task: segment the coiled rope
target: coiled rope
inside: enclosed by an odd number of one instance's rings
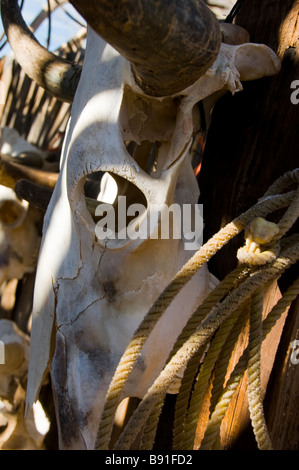
[[[242,316],[241,307],[250,302],[254,305],[261,305],[251,300],[258,298],[261,288],[278,279],[282,273],[299,259],[299,237],[283,238],[299,216],[299,169],[287,173],[273,184],[258,203],[223,228],[198,250],[174,278],[157,300],[139,326],[121,359],[109,387],[96,442],[96,449],[108,449],[116,411],[119,404],[124,386],[146,340],[156,323],[181,289],[202,266],[229,241],[244,229],[246,234],[245,246],[238,251],[239,267],[223,280],[195,311],[179,337],[164,368],[141,402],[126,426],[116,444],[114,449],[130,449],[137,436],[142,436],[140,447],[145,448],[152,446],[162,405],[168,389],[178,372],[185,366],[185,373],[177,402],[176,418],[174,426],[174,448],[189,448],[193,446],[199,407],[205,390],[213,372],[218,370],[218,361],[222,356],[223,349],[231,350],[234,333],[234,326]],[[264,336],[265,328],[261,321],[261,311],[256,307],[251,314],[250,352],[249,398],[254,431],[260,448],[270,447],[269,439],[265,439],[266,429],[262,411],[259,376],[261,340]],[[216,387],[211,401],[215,403],[215,396],[220,397],[211,413],[210,421],[201,448],[212,448],[219,437],[219,427],[229,402],[248,364],[248,357],[243,355],[222,392]],[[288,208],[278,224],[263,220],[270,214],[284,208]],[[203,361],[194,389],[191,391],[194,378],[204,352],[208,347],[207,364]],[[217,371],[222,378],[224,373]],[[296,184],[298,189],[291,189]],[[218,379],[216,375],[215,385]]]
[[[245,372],[248,362],[248,346],[242,354],[223,390],[211,416],[200,448],[203,450],[212,449],[219,438],[220,434],[220,427],[231,400]],[[276,304],[263,322],[263,341],[267,335],[280,317],[280,316],[291,304],[299,294],[299,277],[288,289]]]

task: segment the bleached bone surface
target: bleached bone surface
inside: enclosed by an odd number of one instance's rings
[[[43,239],[39,259],[35,292],[27,399],[30,408],[36,399],[45,375],[50,367],[56,404],[61,448],[68,449],[93,448],[106,392],[116,366],[124,350],[138,325],[155,300],[194,251],[185,249],[184,239],[152,239],[146,225],[146,214],[157,204],[196,204],[199,196],[198,186],[191,166],[189,150],[192,141],[194,104],[224,89],[233,93],[242,89],[238,67],[244,80],[249,69],[250,79],[254,75],[253,68],[258,69],[258,75],[275,73],[280,66],[274,53],[264,46],[252,45],[230,46],[223,44],[218,58],[211,69],[193,85],[176,96],[156,99],[145,96],[135,84],[130,69],[130,64],[89,29],[85,63],[73,106],[63,151],[60,175],[45,218]],[[124,181],[134,184],[147,202],[146,212],[135,221],[135,227],[147,235],[142,239],[98,240],[95,234],[96,225],[87,208],[83,189],[87,175],[100,171],[109,171],[116,179],[121,177],[120,194],[126,195]],[[190,316],[209,290],[209,274],[206,266],[183,289],[153,331],[142,353],[131,379],[126,386],[125,395],[142,397],[162,367],[177,336]],[[124,141],[134,141],[142,147],[148,142],[158,142],[158,154],[151,172],[146,172],[138,161],[132,157],[126,149]],[[53,337],[55,340],[55,353],[51,356]],[[269,58],[263,71],[264,55]],[[158,220],[152,231],[158,230]]]
[[[10,128],[5,126],[1,129],[0,136],[0,153],[3,155],[7,155],[14,158],[18,164],[30,159],[31,166],[42,166],[44,161],[47,156],[47,152],[43,151],[21,137],[16,129]]]
[[[205,2],[217,17],[217,18],[221,20],[225,19],[235,4],[237,0],[204,0]]]

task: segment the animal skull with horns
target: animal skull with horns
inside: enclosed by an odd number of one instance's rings
[[[50,370],[57,413],[61,449],[93,449],[108,387],[118,363],[134,332],[156,299],[194,252],[186,247],[186,238],[157,237],[162,218],[158,208],[198,204],[199,192],[190,157],[190,148],[198,121],[197,102],[213,103],[220,94],[228,90],[234,93],[242,89],[241,81],[255,79],[276,73],[280,66],[278,58],[267,46],[245,42],[235,44],[231,37],[231,29],[220,28],[219,22],[203,1],[123,0],[76,0],[70,1],[88,23],[87,45],[83,69],[60,59],[41,47],[23,23],[16,0],[1,0],[2,16],[6,34],[17,59],[27,74],[54,95],[66,101],[74,100],[62,154],[60,174],[46,213],[36,278],[27,397],[27,403],[30,408],[37,398],[45,374]],[[205,265],[178,294],[152,332],[126,385],[123,395],[142,398],[162,368],[178,335],[193,312],[209,291],[211,278]],[[102,209],[99,200],[110,204],[104,207],[107,213],[114,208],[119,200],[106,191],[113,181],[118,189],[118,196],[125,196],[128,210],[130,203],[141,204],[146,209],[124,226],[143,237],[97,237],[98,222],[89,210],[92,205],[99,205],[98,216]],[[103,172],[105,185],[91,202],[89,189]],[[149,212],[155,223],[147,224]]]

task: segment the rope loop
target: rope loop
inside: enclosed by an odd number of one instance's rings
[[[281,177],[273,184],[259,201],[264,202],[280,194],[285,194],[284,191],[292,185],[297,184],[297,189],[294,193],[293,199],[285,213],[281,218],[279,222],[275,223],[271,222],[260,216],[254,218],[245,231],[245,246],[241,247],[237,252],[237,257],[240,263],[244,263],[253,266],[262,266],[269,263],[273,263],[277,258],[280,252],[280,244],[279,242],[293,225],[299,216],[299,169],[296,168]]]
[[[160,318],[179,292],[193,276],[200,269],[222,248],[237,235],[245,230],[245,245],[237,250],[238,266],[221,281],[195,310],[177,339],[164,367],[133,413],[113,449],[125,450],[132,449],[132,445],[141,435],[140,449],[149,449],[153,444],[163,402],[171,384],[181,369],[185,370],[178,396],[175,416],[173,445],[175,449],[213,449],[221,446],[220,427],[229,405],[247,369],[249,373],[248,389],[252,424],[257,443],[259,448],[272,448],[263,413],[262,397],[260,391],[260,357],[261,343],[284,310],[298,294],[298,279],[263,321],[262,303],[263,288],[278,280],[283,273],[299,260],[299,234],[284,237],[299,217],[299,168],[284,174],[270,186],[265,194],[256,204],[222,228],[198,250],[176,275],[162,293],[140,323],[117,366],[108,390],[96,441],[95,449],[108,450],[117,408],[122,398],[124,387],[143,346]],[[242,328],[247,322],[250,313],[251,330],[249,343],[227,380],[226,375],[232,353]],[[200,446],[196,444],[197,422],[205,394],[212,383],[209,421]],[[280,220],[275,223],[266,219],[269,215],[282,210],[286,209]],[[251,304],[256,307],[251,311]]]
[[[245,263],[254,266],[261,266],[275,261],[280,251],[280,245],[278,241],[275,241],[275,237],[279,234],[280,230],[278,225],[267,220],[261,217],[256,217],[252,222],[246,232],[245,239],[245,246],[240,248],[237,253],[237,257],[240,263]]]

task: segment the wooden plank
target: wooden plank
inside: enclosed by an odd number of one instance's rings
[[[67,103],[63,103],[49,95],[23,72],[18,64],[13,60],[13,56],[9,55],[3,59],[3,69],[1,75],[1,80],[4,89],[3,91],[5,104],[0,107],[0,121],[1,127],[7,126],[15,128],[23,138],[43,149],[52,148],[55,141],[56,147],[61,148],[65,130],[69,116],[71,106]],[[83,43],[86,33],[84,28],[78,34],[58,51],[60,55],[71,61],[73,60],[78,63],[82,63],[84,55],[83,47]]]
[[[233,397],[221,426],[221,446],[225,449],[230,449],[236,446],[242,433],[250,426],[250,420],[247,396],[247,375],[246,371]],[[269,379],[275,359],[277,350],[287,315],[288,310],[286,310],[271,331],[262,345],[261,358],[262,367],[261,372],[262,398],[266,392]],[[230,361],[226,377],[227,380],[248,343],[249,325],[247,321],[240,334],[232,355]],[[208,422],[209,408],[210,390],[208,391],[205,398],[204,405],[199,418],[195,448],[199,448]],[[281,297],[280,290],[276,282],[271,285],[264,298],[264,305],[263,318],[266,318],[269,312]]]
[[[299,78],[299,43],[298,0],[278,0],[274,2],[270,0],[244,2],[237,19],[237,23],[249,31],[252,42],[264,43],[277,52],[282,61],[282,67],[279,75],[245,83],[243,91],[232,96],[228,94],[216,104],[203,158],[202,168],[198,179],[201,193],[200,201],[203,205],[203,212],[205,223],[204,240],[209,239],[219,228],[250,207],[261,197],[272,182],[284,173],[298,167],[299,132],[299,106],[291,103],[291,83]],[[215,275],[221,279],[236,266],[236,260],[231,253],[242,241],[242,236],[236,238],[211,260],[210,267]]]
[[[223,448],[232,448],[238,440],[239,437],[250,424],[250,419],[248,407],[247,392],[247,374],[245,373],[242,381],[228,409],[227,415],[225,416],[221,430],[222,444]],[[268,383],[275,359],[277,350],[287,315],[288,310],[286,310],[264,341],[262,346],[261,355],[261,384],[262,388],[261,393],[263,399],[267,389]],[[263,319],[267,316],[269,312],[281,297],[281,294],[276,281],[270,288],[264,300],[264,306]],[[243,348],[247,345],[248,339],[249,326],[247,324],[243,331],[239,346],[236,350],[232,361],[235,362]]]
[[[268,426],[274,449],[279,450],[299,450],[299,412],[298,401],[299,379],[299,346],[293,344],[293,341],[299,341],[299,297],[295,300],[290,310],[278,352],[274,369],[269,384],[269,390],[267,393],[265,401],[265,410]]]
[[[226,95],[216,104],[203,158],[202,168],[198,179],[201,192],[200,201],[203,205],[205,225],[204,241],[208,239],[224,225],[253,205],[276,179],[287,171],[298,167],[299,127],[299,106],[291,102],[292,82],[299,79],[299,0],[263,0],[244,2],[237,18],[236,23],[248,30],[253,42],[266,44],[276,51],[282,61],[281,73],[273,77],[267,77],[254,82],[244,83],[244,90],[234,96]],[[292,371],[286,377],[287,383],[280,389],[281,397],[281,404],[276,403],[278,391],[273,392],[270,413],[274,448],[279,447],[285,448],[289,445],[286,437],[280,439],[282,423],[284,436],[288,435],[288,429],[292,430],[298,441],[298,432],[293,431],[298,425],[298,412],[285,411],[287,402],[292,410],[297,400],[291,381]],[[209,264],[210,269],[220,280],[237,265],[237,259],[233,254],[243,242],[243,234],[233,240],[213,258]],[[245,394],[240,392],[238,404],[232,405],[237,412],[236,416],[232,418],[233,409],[230,411],[223,438],[224,446],[231,446],[233,442],[241,433],[246,413],[242,416],[245,405]],[[288,271],[280,285],[283,293],[296,274],[293,269]],[[276,351],[279,331],[276,338],[269,337],[268,344],[271,352]],[[267,366],[263,366],[263,376],[268,378],[273,364],[274,355]],[[276,362],[272,374],[275,380],[282,381],[281,375],[275,373]],[[298,222],[292,230],[298,232]],[[272,417],[277,412],[280,419]],[[298,379],[294,380],[298,390]],[[283,351],[282,360],[286,357]],[[288,393],[292,402],[288,401]]]

